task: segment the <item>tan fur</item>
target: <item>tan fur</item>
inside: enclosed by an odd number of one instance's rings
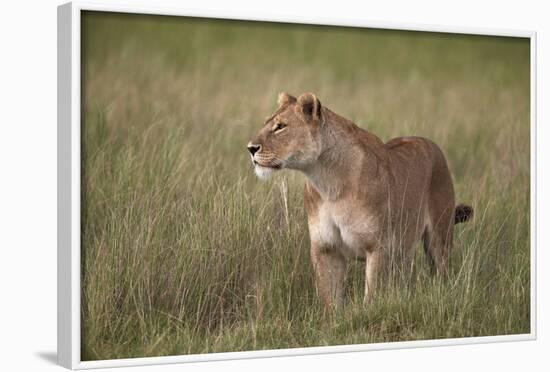
[[[311,259],[317,278],[318,290],[327,308],[339,307],[343,304],[346,261],[353,258],[366,260],[365,271],[365,298],[369,299],[379,286],[380,280],[391,265],[406,270],[412,262],[414,243],[423,239],[426,253],[434,270],[443,275],[447,273],[453,237],[453,224],[469,220],[474,210],[463,204],[456,209],[452,179],[443,153],[432,141],[419,137],[402,137],[393,139],[384,144],[379,138],[323,106],[313,93],[305,93],[297,98],[281,92],[278,100],[280,107],[265,123],[263,127],[249,144],[256,172],[261,176],[283,168],[299,170],[307,176],[304,195],[311,243]]]

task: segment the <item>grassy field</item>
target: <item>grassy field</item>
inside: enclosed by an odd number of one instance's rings
[[[530,293],[529,40],[522,39],[214,21],[180,18],[88,13],[83,16],[82,245],[82,359],[86,360],[443,338],[526,333],[530,332]],[[302,195],[304,176],[284,170],[269,182],[260,182],[253,174],[245,145],[275,107],[278,92],[314,92],[326,106],[386,140],[400,135],[421,135],[436,141],[446,154],[454,177],[457,201],[474,205],[476,219],[456,227],[450,279],[431,278],[420,246],[415,261],[416,272],[411,286],[392,284],[374,302],[363,306],[363,264],[350,264],[345,309],[334,318],[323,318],[309,259],[309,241]]]

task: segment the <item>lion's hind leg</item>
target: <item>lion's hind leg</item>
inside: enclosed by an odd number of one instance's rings
[[[439,214],[439,217],[435,224],[428,224],[425,229],[423,236],[423,240],[424,250],[428,259],[432,273],[436,273],[443,276],[447,276],[453,237],[453,225],[451,221],[451,216],[444,212]]]
[[[453,239],[453,229],[455,217],[455,203],[454,190],[451,176],[444,156],[439,148],[433,144],[434,154],[434,161],[431,178],[428,190],[428,199],[426,219],[426,227],[424,233],[424,248],[430,262],[434,271],[443,276],[447,275]]]

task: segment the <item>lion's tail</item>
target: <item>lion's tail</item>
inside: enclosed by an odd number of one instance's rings
[[[472,207],[468,205],[464,204],[460,204],[455,207],[455,214],[454,223],[457,224],[465,222],[471,219],[473,216],[474,211]]]

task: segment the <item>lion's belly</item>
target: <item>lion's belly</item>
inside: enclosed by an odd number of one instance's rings
[[[351,214],[342,208],[337,208],[330,204],[326,204],[320,207],[318,217],[315,222],[310,224],[310,228],[311,238],[319,244],[328,249],[335,249],[339,250],[341,254],[348,258],[360,258],[365,257],[367,251],[373,247],[377,239],[378,229],[376,219],[367,213],[356,212]]]

